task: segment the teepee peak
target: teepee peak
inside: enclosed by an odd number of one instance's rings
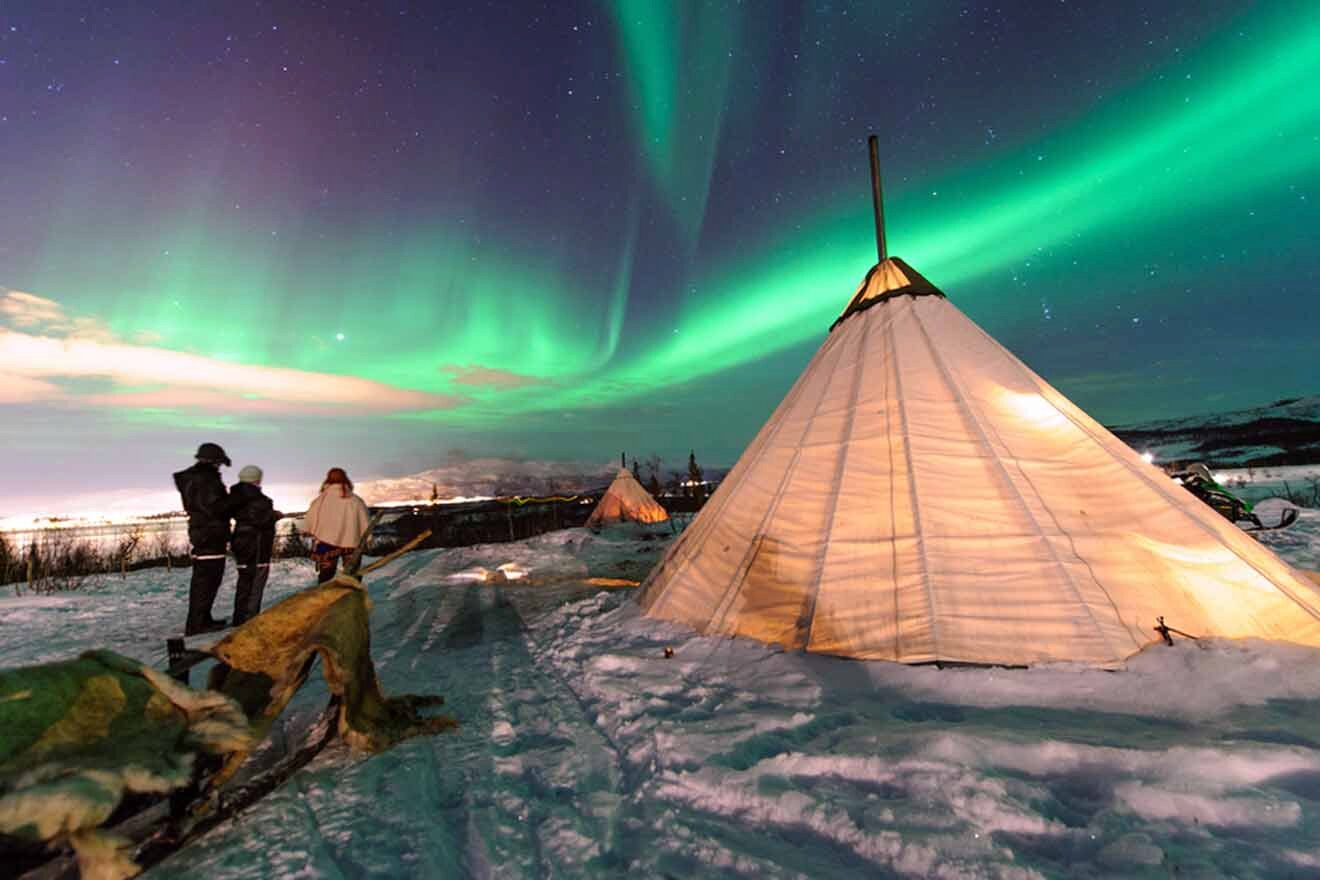
[[[889,299],[900,296],[945,296],[940,290],[903,260],[896,257],[889,257],[874,265],[866,275],[836,322],[834,327],[854,313],[864,310]]]

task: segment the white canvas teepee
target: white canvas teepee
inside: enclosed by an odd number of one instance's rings
[[[716,492],[647,580],[638,599],[649,616],[685,622],[703,633],[747,636],[794,649],[870,659],[1016,665],[1065,660],[1112,667],[1156,639],[1157,618],[1193,636],[1260,637],[1320,645],[1320,592],[1290,567],[1141,458],[992,339],[900,259],[886,259],[873,268],[808,366]]]
[[[625,521],[632,521],[649,524],[666,521],[669,517],[666,511],[637,480],[626,467],[620,467],[614,479],[586,522],[587,527]]]

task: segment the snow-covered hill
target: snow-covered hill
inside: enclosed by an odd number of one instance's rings
[[[1310,464],[1320,462],[1320,395],[1282,400],[1266,406],[1219,414],[1112,427],[1114,433],[1138,451],[1153,453],[1161,461],[1201,460],[1218,467]]]
[[[360,760],[334,746],[257,806],[152,870],[152,878],[447,877],[1314,877],[1320,871],[1320,650],[1258,642],[1186,642],[1149,649],[1116,673],[1061,665],[1027,670],[927,668],[784,654],[752,642],[702,638],[681,626],[643,619],[626,591],[603,592],[584,583],[586,576],[641,577],[668,541],[566,529],[523,542],[411,553],[371,576],[373,652],[385,690],[444,694],[462,728]],[[159,663],[162,640],[179,626],[186,604],[188,573],[157,570],[100,580],[71,595],[0,600],[0,667],[53,659],[98,645]],[[1297,527],[1265,538],[1296,565],[1320,566],[1320,512],[1306,511]],[[267,749],[294,747],[327,696],[315,675]],[[281,562],[271,586],[272,600],[311,581],[311,569]],[[492,584],[485,575],[502,565],[523,579]]]

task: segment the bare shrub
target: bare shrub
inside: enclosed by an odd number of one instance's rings
[[[89,584],[89,577],[113,570],[116,560],[99,549],[92,541],[77,539],[59,528],[43,531],[27,548],[27,581],[33,592],[54,592],[73,591]]]
[[[163,561],[167,568],[172,570],[175,560],[184,555],[174,536],[168,531],[160,531],[155,536],[151,543],[148,553],[150,559],[154,561]]]
[[[113,558],[117,560],[121,577],[126,577],[128,567],[142,544],[145,536],[143,525],[139,523],[135,525],[122,536],[113,552]]]

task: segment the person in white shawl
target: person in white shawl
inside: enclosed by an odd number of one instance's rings
[[[324,583],[335,576],[339,558],[350,555],[358,546],[368,526],[369,514],[365,502],[352,491],[353,484],[344,470],[336,467],[329,470],[317,498],[312,500],[305,515],[303,529],[316,539],[311,555],[318,568],[318,582]]]

